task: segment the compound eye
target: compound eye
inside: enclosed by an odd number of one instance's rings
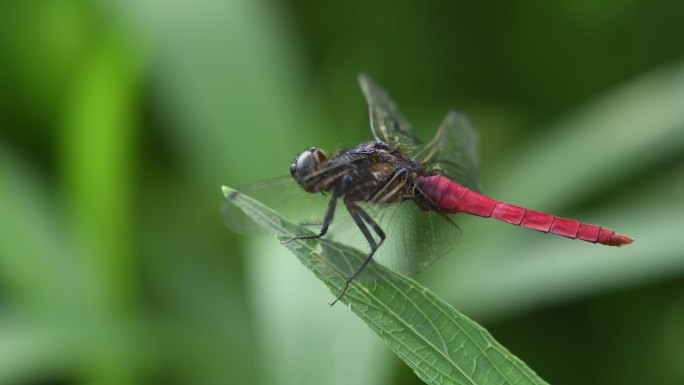
[[[314,169],[315,167],[315,160],[313,157],[312,152],[308,151],[304,151],[298,158],[295,165],[295,171],[298,173],[305,173]]]

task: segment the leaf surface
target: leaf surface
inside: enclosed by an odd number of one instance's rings
[[[358,316],[405,362],[411,367],[422,380],[429,384],[546,384],[533,371],[496,341],[485,329],[459,312],[415,281],[395,273],[375,263],[371,263],[351,286],[342,300]],[[290,241],[285,246],[335,294],[339,291],[348,275],[359,265],[364,256],[363,252],[327,239]],[[223,187],[223,192],[229,202],[239,207],[258,224],[281,239],[310,231],[286,221],[273,211],[251,198],[228,187]]]

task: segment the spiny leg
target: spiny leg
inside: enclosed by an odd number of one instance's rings
[[[356,269],[346,280],[343,288],[339,294],[329,306],[333,306],[346,292],[350,284],[365,268],[370,262],[374,254],[382,243],[383,243],[386,237],[384,232],[376,222],[360,207],[350,200],[345,199],[344,202],[347,209],[356,224],[368,242],[371,250],[370,252]],[[380,242],[376,242],[365,223],[370,225],[380,238]]]
[[[332,222],[334,215],[337,201],[339,194],[334,192],[328,204],[328,207],[325,216],[323,220],[322,226],[318,234],[299,235],[280,242],[281,244],[285,244],[297,239],[314,239],[323,237],[327,233],[329,226]]]

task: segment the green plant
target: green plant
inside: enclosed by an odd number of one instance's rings
[[[362,274],[365,279],[356,279],[341,300],[359,317],[427,384],[470,384],[474,385],[513,384],[546,384],[533,371],[496,341],[484,328],[460,313],[417,282],[372,262]],[[299,239],[284,245],[335,294],[339,292],[349,274],[364,258],[365,254],[360,251],[326,239]],[[286,221],[275,212],[246,195],[224,186],[222,190],[229,202],[237,206],[258,224],[281,239],[308,231]]]

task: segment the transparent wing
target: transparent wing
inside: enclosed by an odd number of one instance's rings
[[[406,201],[401,203],[387,204],[357,203],[367,212],[386,234],[386,238],[373,257],[374,260],[391,269],[407,275],[417,273],[454,248],[460,239],[461,231],[456,224],[444,215],[436,212],[428,212],[420,210],[414,202]],[[358,248],[368,244],[361,233],[351,220],[343,220],[340,230],[336,229],[338,236],[334,240],[341,240]],[[374,236],[378,239],[374,231],[369,227]]]
[[[364,202],[357,202],[372,218],[386,234],[386,239],[374,256],[374,260],[396,271],[406,274],[412,274],[422,270],[454,247],[460,238],[461,231],[449,218],[442,214],[422,211],[411,200],[400,203],[380,204]],[[260,201],[293,223],[310,225],[313,232],[319,231],[331,195],[314,194],[306,192],[289,176],[256,183],[243,187],[237,191]],[[343,200],[338,200],[335,215],[325,239],[337,241],[361,250],[369,251],[367,241],[345,208]],[[224,222],[228,228],[243,233],[263,233],[262,228],[256,224],[238,208],[225,199],[221,209]],[[376,240],[380,240],[374,230],[368,226]],[[290,236],[290,234],[275,234],[283,236]]]
[[[321,226],[331,198],[330,194],[306,192],[291,176],[285,176],[254,183],[237,189],[238,192],[249,196],[259,201],[276,212],[285,219],[293,223],[303,225],[310,225],[313,231],[317,231],[317,227]],[[237,207],[225,199],[221,207],[221,215],[225,225],[232,230],[243,233],[263,233],[260,226],[255,223]],[[352,167],[346,167],[355,162],[360,155],[342,155],[338,161],[317,170],[317,174],[329,172],[341,173],[350,171]]]
[[[372,131],[376,140],[384,142],[394,146],[405,146],[414,147],[422,144],[411,132],[410,124],[403,116],[387,93],[368,76],[364,74],[360,74],[358,78],[359,84],[362,90],[369,108],[370,122]]]
[[[479,174],[479,135],[466,117],[458,111],[450,111],[442,122],[433,140],[419,153],[418,157],[421,161],[429,163],[445,175],[468,188],[476,191],[480,191]]]
[[[237,189],[241,193],[249,196],[263,203],[277,212],[286,219],[294,223],[312,225],[312,230],[316,231],[316,226],[320,224],[325,214],[327,205],[330,197],[319,194],[308,193],[301,188],[292,177],[288,176],[254,183]],[[262,227],[255,223],[237,207],[224,199],[221,208],[221,215],[224,223],[228,228],[241,233],[263,233]]]

